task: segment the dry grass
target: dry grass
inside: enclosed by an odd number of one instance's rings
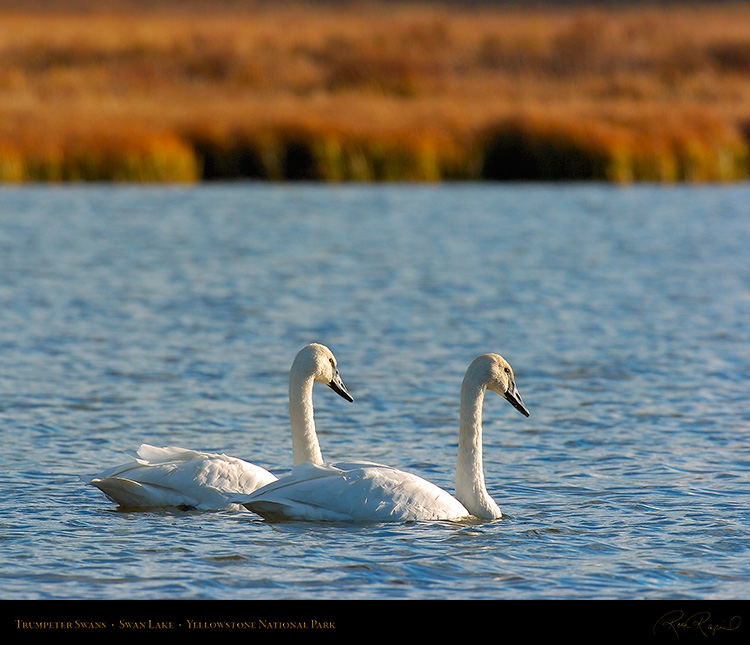
[[[0,180],[99,179],[173,181],[242,176],[269,178],[436,180],[447,178],[592,178],[614,180],[713,181],[746,178],[750,116],[750,6],[741,4],[691,7],[595,9],[450,9],[443,6],[396,4],[313,5],[213,4],[213,10],[136,8],[99,2],[95,11],[0,9]]]

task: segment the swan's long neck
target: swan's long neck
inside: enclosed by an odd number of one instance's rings
[[[502,516],[500,509],[486,489],[483,466],[482,423],[482,411],[486,385],[467,372],[461,389],[459,443],[456,476],[456,497],[472,515],[482,518],[494,519]]]
[[[308,461],[320,465],[324,464],[316,431],[312,398],[313,394],[314,377],[308,374],[300,374],[298,370],[293,369],[290,375],[289,396],[289,404],[293,446],[293,465]]]

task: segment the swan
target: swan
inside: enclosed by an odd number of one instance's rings
[[[488,493],[485,484],[482,453],[482,413],[485,394],[488,389],[501,395],[526,417],[530,415],[516,387],[514,372],[506,360],[497,354],[486,354],[475,358],[468,368],[461,387],[459,440],[455,488],[455,497],[436,485],[418,476],[384,465],[368,462],[346,462],[327,465],[311,461],[294,466],[290,474],[255,491],[245,498],[238,497],[234,500],[269,521],[296,520],[319,521],[394,521],[453,520],[470,517],[493,520],[503,517],[500,508]]]
[[[247,494],[278,479],[266,469],[238,458],[216,453],[201,452],[172,446],[161,448],[143,443],[137,451],[137,458],[131,462],[108,469],[88,479],[88,483],[98,488],[110,499],[122,507],[132,508],[153,507],[185,507],[206,510],[222,510],[237,507],[228,500],[228,495]],[[314,380],[322,382],[348,401],[353,401],[339,373],[336,358],[328,347],[313,342],[299,351],[292,364],[289,380],[289,405],[293,444],[293,464],[305,462],[322,464],[323,460],[316,432],[312,396]]]

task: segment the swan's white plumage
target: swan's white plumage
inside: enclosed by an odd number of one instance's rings
[[[476,358],[468,369],[461,388],[461,409],[455,497],[427,480],[392,467],[368,462],[341,462],[329,465],[305,463],[295,466],[289,475],[269,484],[245,497],[237,496],[234,500],[270,521],[293,520],[320,521],[393,521],[452,520],[473,516],[488,519],[498,519],[503,515],[486,490],[482,462],[482,410],[485,391],[490,389],[502,395],[527,417],[528,412],[518,392],[510,365],[500,355],[488,354]]]
[[[143,443],[139,448],[135,460],[110,468],[86,480],[92,485],[98,488],[110,499],[122,507],[135,508],[172,507],[192,507],[205,510],[218,510],[238,508],[229,498],[238,495],[245,495],[276,480],[275,476],[266,469],[241,459],[221,454],[196,451],[172,446],[161,448]],[[314,380],[323,382],[347,400],[352,400],[339,375],[335,358],[328,347],[313,343],[303,348],[296,356],[290,372],[289,400],[294,459],[295,464],[307,460],[323,463],[315,428],[312,394]]]
[[[222,454],[202,452],[170,446],[163,448],[142,444],[137,451],[137,458],[128,463],[111,468],[90,479],[89,483],[98,488],[111,500],[123,507],[190,507],[212,510],[227,509],[233,507],[227,496],[241,492],[247,494],[277,479],[272,473],[261,467],[243,460]]]
[[[470,515],[465,507],[443,489],[415,475],[384,465],[366,462],[343,462],[324,466],[307,462],[294,467],[290,474],[256,491],[256,496],[250,495],[245,504],[247,508],[271,521],[289,520],[322,521],[401,521],[455,519]]]

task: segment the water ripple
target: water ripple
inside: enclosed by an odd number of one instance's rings
[[[4,598],[104,598],[252,599],[745,598],[750,590],[747,539],[750,472],[745,446],[750,417],[747,406],[750,262],[741,251],[750,247],[746,214],[749,187],[478,186],[266,186],[239,184],[192,188],[30,187],[0,190],[0,453],[3,459],[0,534]],[[523,420],[497,396],[485,405],[485,469],[488,486],[506,514],[501,521],[363,526],[266,523],[247,512],[121,511],[78,477],[123,460],[143,441],[222,451],[251,459],[283,475],[292,463],[286,398],[288,368],[299,346],[314,339],[332,346],[356,403],[349,407],[316,389],[316,414],[323,452],[331,460],[354,455],[402,466],[452,490],[458,435],[458,392],[465,367],[476,354],[496,350],[510,359],[532,416]]]

